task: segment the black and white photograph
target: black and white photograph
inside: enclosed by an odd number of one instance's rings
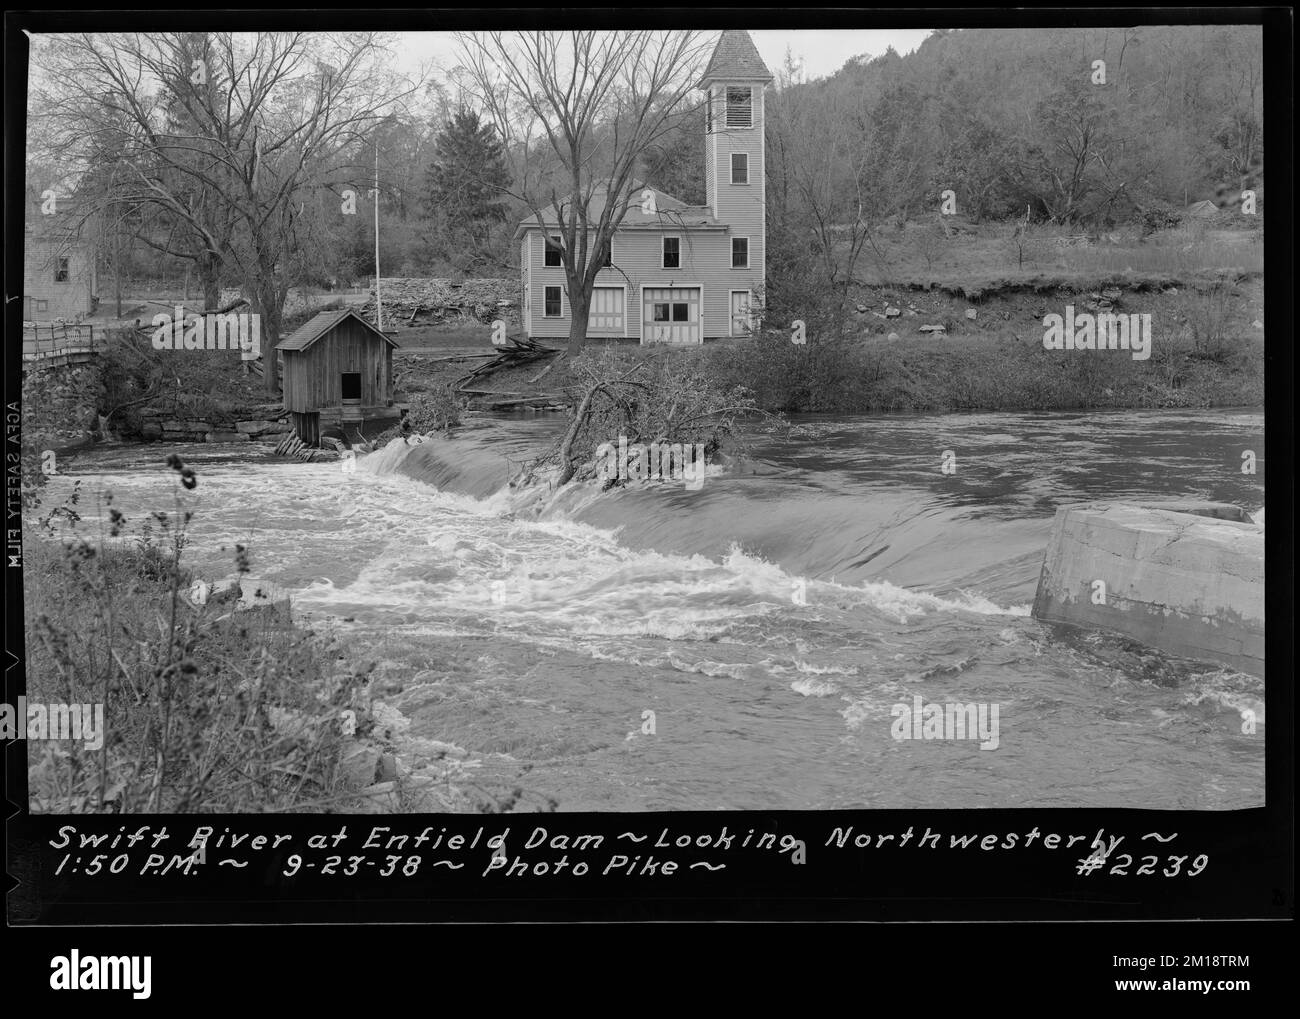
[[[31,814],[530,814],[618,812],[1066,808],[1231,811],[1265,805],[1264,42],[1260,24],[776,30],[736,28],[551,28],[435,32],[287,29],[95,32],[31,33],[27,76],[22,304],[20,532],[25,696],[4,708],[5,738],[25,741]]]

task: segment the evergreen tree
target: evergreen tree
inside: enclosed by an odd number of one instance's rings
[[[476,242],[488,246],[491,225],[506,219],[506,191],[511,181],[503,147],[491,125],[483,123],[476,112],[461,108],[442,128],[435,143],[435,156],[427,174],[425,197],[426,212],[431,218],[442,219],[452,230],[466,230]]]

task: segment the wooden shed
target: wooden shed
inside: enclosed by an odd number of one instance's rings
[[[392,416],[392,353],[397,344],[351,309],[338,311],[321,312],[276,346],[276,356],[282,358],[281,379],[284,407],[291,415],[295,431],[305,443],[318,444],[321,427]]]

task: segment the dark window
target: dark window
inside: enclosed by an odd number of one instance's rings
[[[561,244],[559,237],[553,237],[547,240],[544,259],[544,265],[548,267],[559,267],[563,265]]]
[[[343,401],[361,401],[361,372],[346,372],[341,374],[341,393]]]
[[[562,287],[556,286],[546,286],[544,289],[544,317],[562,317],[561,291]]]
[[[753,126],[752,111],[752,89],[745,87],[729,87],[726,91],[726,127],[731,128],[748,128]]]
[[[606,248],[602,265],[604,267],[612,267],[612,239],[608,248]]]
[[[743,185],[749,183],[748,164],[748,154],[744,153],[731,153],[731,183]]]
[[[689,321],[689,308],[687,303],[673,303],[672,308],[672,320],[676,322],[682,322]]]
[[[680,268],[680,238],[674,237],[665,237],[663,240],[663,268],[667,269],[671,268],[673,269]]]
[[[748,238],[738,237],[732,239],[732,268],[749,268],[749,257]]]
[[[54,279],[56,283],[65,283],[69,281],[69,258],[66,256],[60,256],[57,260],[57,264]]]
[[[665,322],[670,321],[670,304],[666,303],[655,303],[653,306],[653,321],[658,322]]]

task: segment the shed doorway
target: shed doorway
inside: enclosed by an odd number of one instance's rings
[[[341,376],[341,399],[344,404],[361,404],[361,372],[343,372]]]

